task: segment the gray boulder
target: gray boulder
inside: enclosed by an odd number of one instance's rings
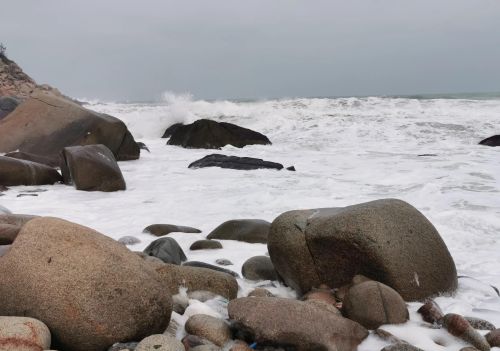
[[[170,263],[178,265],[187,260],[186,256],[182,249],[175,239],[169,237],[165,237],[156,240],[152,242],[145,248],[143,252],[149,256],[153,256],[161,260],[166,263]]]
[[[271,260],[268,256],[256,256],[251,258],[250,258],[243,264],[242,269],[242,274],[246,279],[253,280],[278,280],[278,276],[274,268],[273,264]]]
[[[340,287],[349,283],[356,274],[360,274],[387,285],[394,289],[407,301],[417,300],[441,293],[453,292],[457,285],[457,278],[455,264],[445,244],[432,224],[417,210],[406,202],[394,199],[384,199],[342,208],[294,211],[286,212],[273,221],[269,235],[268,246],[270,256],[276,270],[288,285],[303,293],[323,283],[333,287]]]
[[[234,240],[251,243],[267,243],[269,231],[271,224],[265,220],[253,219],[238,219],[234,220],[230,220],[223,223],[213,230],[207,237],[209,239],[230,240]]]
[[[192,233],[200,233],[202,232],[198,229],[191,227],[185,226],[181,226],[169,224],[154,224],[147,227],[143,230],[144,233],[148,233],[157,236],[163,236],[173,232]]]

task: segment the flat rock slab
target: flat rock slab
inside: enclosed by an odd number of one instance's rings
[[[279,170],[283,169],[283,165],[275,162],[265,161],[261,159],[256,158],[246,157],[228,156],[219,154],[212,154],[205,157],[190,164],[188,168],[197,168],[216,167],[229,169],[242,170],[271,169]]]
[[[199,229],[187,226],[182,226],[170,224],[152,224],[144,229],[142,233],[148,233],[157,236],[161,236],[166,235],[170,233],[176,232],[189,233],[202,233]]]

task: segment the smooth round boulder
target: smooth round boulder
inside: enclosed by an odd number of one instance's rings
[[[147,227],[143,230],[144,233],[148,233],[157,236],[163,236],[173,232],[192,233],[201,233],[201,230],[194,228],[186,226],[181,226],[169,224],[154,224]]]
[[[209,250],[217,249],[221,249],[223,248],[222,244],[218,241],[214,240],[199,240],[195,242],[190,246],[190,250],[204,250],[211,249]]]
[[[385,199],[341,208],[292,211],[284,213],[274,220],[269,233],[268,248],[270,256],[276,270],[285,283],[302,294],[323,283],[335,288],[348,284],[355,275],[360,274],[389,286],[396,290],[406,301],[418,300],[441,293],[450,293],[457,288],[457,276],[454,262],[446,246],[434,226],[416,209],[404,201],[393,199]]]
[[[51,335],[47,326],[42,322],[36,319],[24,317],[0,317],[0,350],[11,351],[37,351],[49,349],[51,344]]]
[[[184,345],[180,341],[173,337],[168,335],[160,334],[156,334],[147,337],[140,342],[135,349],[135,351],[185,351]]]
[[[114,344],[126,340],[139,340],[148,335],[164,331],[170,319],[172,301],[168,290],[152,267],[138,256],[116,241],[89,228],[56,218],[44,217],[30,220],[22,228],[9,251],[0,258],[0,315],[12,316],[23,315],[41,320],[49,327],[53,338],[53,347],[70,351],[102,351]]]
[[[265,220],[251,219],[238,219],[234,220],[230,220],[223,223],[213,230],[207,237],[207,239],[232,240],[240,241],[250,243],[267,243],[269,231],[271,224]]]
[[[153,256],[161,260],[166,263],[170,263],[178,265],[187,260],[186,256],[182,249],[175,239],[169,237],[165,237],[156,240],[152,242],[145,248],[143,252],[149,256]]]
[[[247,279],[256,281],[261,280],[272,280],[270,281],[278,280],[278,277],[271,260],[268,256],[256,256],[250,258],[243,264],[242,269],[242,275]]]
[[[352,286],[348,291],[343,303],[343,310],[346,317],[359,323],[368,329],[373,330],[384,324],[399,324],[404,323],[408,320],[409,316],[405,301],[402,298],[395,290],[383,284],[373,281],[368,281]]]
[[[0,185],[7,186],[30,185],[50,185],[62,181],[62,177],[55,169],[45,165],[29,161],[16,159],[14,158],[4,156],[0,156]]]
[[[37,92],[24,101],[12,112],[0,121],[0,152],[20,151],[50,158],[57,161],[61,152],[64,147],[79,145],[103,144],[111,150],[117,160],[127,160],[139,158],[140,150],[126,126],[122,121],[116,118],[89,110],[67,99],[43,92]]]
[[[230,145],[241,148],[247,145],[253,145],[257,144],[264,145],[271,144],[268,138],[262,134],[230,123],[222,122],[218,122],[206,119],[200,119],[191,124],[177,126],[173,131],[167,144],[181,146],[185,148],[193,148],[218,149],[226,145]]]
[[[224,297],[229,300],[236,298],[238,290],[238,284],[236,280],[232,275],[210,269],[198,267],[180,266],[172,264],[163,264],[155,267],[157,272],[163,285],[169,289],[174,294],[178,292],[180,287],[184,287],[188,289],[188,293],[194,291],[208,291]]]
[[[209,315],[201,314],[197,314],[192,316],[186,321],[185,328],[186,332],[190,334],[195,335],[208,340],[215,344],[215,345],[222,346],[232,338],[232,334],[229,326],[226,322],[221,319]]]
[[[65,184],[74,184],[77,190],[110,192],[114,191],[125,190],[126,188],[125,180],[112,152],[105,146],[100,144],[98,145],[74,146],[64,148],[62,152],[63,161],[61,165],[62,174]]]
[[[321,309],[317,305],[291,299],[260,297],[246,297],[231,301],[228,306],[229,317],[234,323],[234,327],[250,333],[253,337],[253,341],[264,344],[269,343],[277,345],[290,345],[297,351],[324,350],[328,351],[347,350],[355,350],[358,344],[368,336],[368,331],[358,323]]]

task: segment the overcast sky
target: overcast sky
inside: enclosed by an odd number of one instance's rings
[[[500,91],[500,0],[303,0],[85,0],[17,0],[0,2],[0,39],[7,47],[8,56],[20,64],[24,70],[40,83],[48,83],[75,97],[144,101],[158,99],[163,91],[190,92],[198,99],[376,95],[427,93]]]

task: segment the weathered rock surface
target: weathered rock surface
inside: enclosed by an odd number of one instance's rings
[[[443,326],[447,329],[449,333],[469,343],[475,347],[479,350],[484,351],[490,351],[490,346],[488,342],[485,337],[476,331],[469,323],[465,318],[457,314],[450,313],[443,316]]]
[[[33,318],[19,317],[0,317],[0,350],[5,351],[39,351],[49,349],[51,344],[51,335],[47,326],[42,322]]]
[[[493,147],[500,146],[500,135],[496,135],[489,137],[479,142],[480,145],[492,146]]]
[[[124,123],[116,118],[86,109],[66,99],[45,93],[37,93],[22,103],[11,113],[0,121],[0,152],[19,151],[42,156],[51,159],[56,163],[59,159],[59,155],[64,147],[79,145],[103,144],[111,150],[117,160],[127,160],[139,158],[140,150]]]
[[[42,164],[29,161],[26,161],[4,156],[0,156],[0,185],[6,186],[29,185],[50,185],[62,181],[62,177],[55,169]]]
[[[496,329],[485,335],[486,339],[491,347],[500,347],[500,329]]]
[[[171,336],[166,335],[162,334],[156,334],[147,337],[140,342],[136,347],[135,351],[185,351],[183,344],[178,340]]]
[[[270,228],[271,224],[267,221],[256,219],[238,219],[234,220],[230,220],[223,223],[213,230],[207,237],[209,239],[230,240],[234,240],[251,243],[267,243]]]
[[[226,145],[232,145],[240,148],[249,145],[258,144],[262,145],[271,144],[268,138],[262,134],[230,123],[222,122],[217,122],[212,120],[202,119],[191,124],[178,126],[172,134],[168,142],[169,145],[176,145],[188,148],[218,149]]]
[[[74,146],[64,148],[62,152],[63,160],[61,167],[63,177],[65,184],[74,184],[77,190],[112,192],[126,189],[126,184],[120,169],[112,152],[105,146],[100,144],[98,145]]]
[[[186,322],[185,327],[186,332],[206,339],[219,346],[223,346],[227,342],[231,340],[232,334],[228,324],[222,320],[208,315],[200,314],[191,316]]]
[[[246,297],[231,301],[228,306],[229,318],[235,322],[238,328],[243,329],[252,335],[255,342],[260,343],[270,342],[275,345],[291,345],[298,351],[324,350],[328,351],[349,350],[356,350],[357,346],[368,334],[367,330],[357,323],[332,313],[325,311],[313,304],[290,299],[272,298]]]
[[[145,248],[143,252],[149,256],[153,256],[160,259],[166,263],[170,263],[178,265],[187,260],[186,256],[182,249],[175,239],[169,237],[165,237],[156,240],[152,242]]]
[[[30,161],[46,165],[50,167],[60,167],[60,159],[54,159],[34,154],[24,152],[14,151],[16,152],[11,152],[4,155],[4,156],[13,158],[17,159]]]
[[[209,291],[222,296],[230,300],[236,298],[238,290],[238,284],[236,280],[232,275],[204,268],[184,266],[179,266],[172,264],[163,264],[157,266],[156,270],[164,286],[168,287],[172,293],[177,293],[180,287],[185,287],[189,290],[187,292],[201,290]]]
[[[412,345],[407,343],[401,342],[390,345],[389,345],[383,348],[381,351],[425,351]]]
[[[13,97],[7,96],[0,96],[0,120],[7,116],[10,113],[16,109],[19,104],[19,100]]]
[[[466,316],[464,317],[474,329],[483,330],[488,330],[492,331],[496,329],[495,325],[483,319],[472,317],[468,317]]]
[[[242,274],[246,279],[253,280],[278,280],[278,276],[275,270],[271,260],[268,256],[256,256],[250,258],[243,264],[242,269]]]
[[[406,322],[409,318],[409,314],[405,303],[401,296],[393,289],[383,284],[373,281],[368,281],[352,286],[349,290],[344,300],[343,309],[346,317],[359,323],[368,329],[373,330],[384,324],[398,324]]]
[[[268,244],[269,254],[278,273],[287,284],[301,293],[309,291],[313,287],[324,283],[332,287],[340,287],[348,283],[358,273],[387,285],[394,289],[407,301],[422,299],[435,294],[453,291],[457,285],[457,278],[455,264],[445,244],[432,224],[416,209],[403,201],[392,199],[384,199],[342,208],[294,211],[286,212],[274,220],[269,235]]]
[[[261,159],[256,158],[246,157],[229,156],[218,154],[211,154],[191,163],[187,168],[197,168],[216,167],[229,169],[242,170],[271,169],[279,170],[283,169],[283,165],[275,162],[266,161]]]
[[[9,251],[0,260],[0,315],[25,315],[43,321],[51,331],[55,347],[70,351],[102,351],[117,342],[128,340],[138,340],[152,333],[164,331],[170,319],[171,299],[168,291],[152,267],[121,244],[91,229],[59,219],[46,217],[33,219],[24,225]]]
[[[222,244],[218,241],[208,239],[210,240],[200,240],[196,241],[190,246],[190,250],[197,250],[216,249],[221,249],[223,248]]]
[[[192,233],[201,233],[201,230],[194,228],[186,226],[181,226],[169,224],[154,224],[147,227],[143,230],[144,233],[148,233],[157,236],[163,236],[173,232]]]

